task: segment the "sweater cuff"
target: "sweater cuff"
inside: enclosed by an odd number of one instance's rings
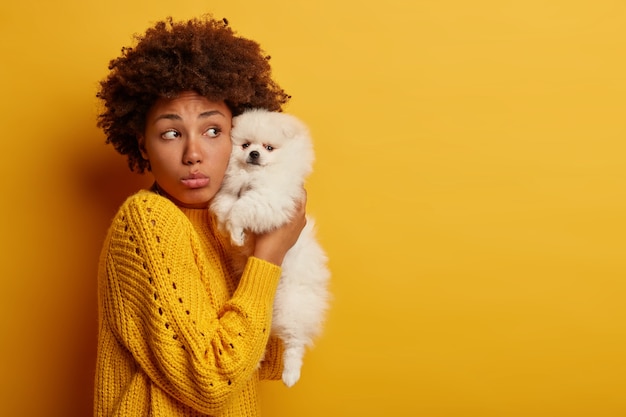
[[[284,349],[283,342],[277,337],[270,337],[266,349],[265,355],[260,365],[259,376],[261,380],[279,380],[282,376],[284,365],[283,359]]]
[[[274,264],[255,257],[249,257],[240,280],[238,287],[234,295],[241,293],[246,293],[254,299],[264,299],[273,300],[280,278],[282,272],[282,268]]]

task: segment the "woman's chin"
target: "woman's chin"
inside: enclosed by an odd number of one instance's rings
[[[196,209],[194,208],[207,208],[211,199],[215,193],[208,188],[189,188],[184,190],[180,190],[174,193],[163,192],[161,189],[161,194],[168,198],[178,206],[181,207]]]

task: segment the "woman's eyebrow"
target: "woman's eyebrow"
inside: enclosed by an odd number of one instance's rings
[[[212,116],[218,114],[222,116],[224,116],[225,115],[218,110],[210,110],[212,111],[207,111],[202,113],[197,117],[200,118],[204,118]]]
[[[166,113],[160,115],[155,118],[154,123],[162,119],[172,120],[176,120],[178,121],[183,119],[180,115],[173,113]],[[198,115],[198,118],[205,118],[210,117],[217,114],[223,116],[225,115],[221,112],[217,110],[212,110],[210,111],[203,112]]]
[[[162,114],[156,117],[154,121],[155,122],[162,119],[173,120],[182,120],[182,117],[176,114],[172,114],[174,113],[170,114]]]

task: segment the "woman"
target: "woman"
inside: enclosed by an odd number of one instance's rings
[[[219,233],[207,206],[221,185],[231,150],[230,134],[232,118],[247,108],[258,107],[279,111],[289,98],[270,77],[270,66],[257,43],[236,36],[226,22],[206,18],[185,22],[163,21],[146,31],[133,48],[124,48],[120,57],[110,62],[110,74],[102,83],[98,96],[105,104],[97,122],[115,148],[127,157],[131,170],[151,172],[155,180],[152,189],[138,192],[123,204],[112,222],[102,252],[99,267],[99,333],[95,399],[95,416],[258,416],[257,389],[259,379],[280,379],[282,343],[269,336],[274,295],[280,276],[282,258],[297,239],[305,223],[305,201],[299,207],[291,222],[278,230],[255,237],[255,248],[241,276],[236,275],[229,239]]]

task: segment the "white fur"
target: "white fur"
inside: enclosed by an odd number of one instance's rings
[[[254,108],[234,118],[232,133],[233,149],[227,172],[221,188],[212,201],[211,208],[223,230],[230,234],[232,243],[241,247],[246,241],[245,232],[262,233],[278,227],[288,221],[297,204],[303,197],[303,183],[312,170],[314,157],[312,144],[307,127],[294,116]],[[287,252],[282,265],[283,272],[275,297],[272,326],[272,333],[282,339],[285,347],[283,381],[289,387],[299,380],[305,348],[310,346],[321,331],[329,296],[327,288],[330,273],[326,266],[327,257],[315,237],[313,219],[307,216],[307,223],[295,245]],[[258,152],[258,158],[251,158],[251,152]]]

